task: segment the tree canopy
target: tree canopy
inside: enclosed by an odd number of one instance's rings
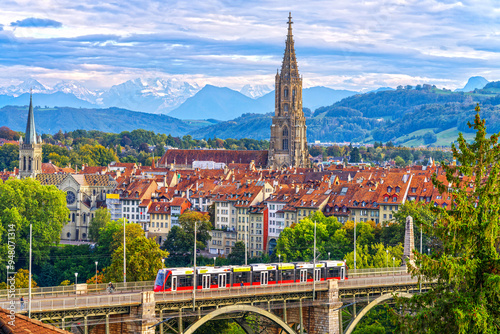
[[[458,165],[443,166],[446,180],[434,176],[433,183],[442,193],[446,193],[451,197],[452,207],[447,209],[440,207],[433,208],[437,215],[436,223],[424,223],[424,230],[443,244],[441,249],[433,251],[431,255],[416,253],[416,261],[414,266],[410,264],[412,275],[423,275],[426,279],[434,281],[435,285],[426,292],[411,298],[397,298],[397,307],[402,311],[395,315],[400,330],[404,329],[411,332],[440,333],[500,333],[500,179],[500,146],[498,142],[499,133],[487,138],[485,120],[481,119],[477,105],[475,119],[473,124],[468,125],[476,131],[475,140],[469,143],[459,133],[458,146],[452,145],[453,155]]]

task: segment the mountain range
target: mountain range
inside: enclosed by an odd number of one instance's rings
[[[274,92],[263,86],[247,86],[239,92],[228,88],[208,85],[201,88],[186,83],[152,79],[136,79],[113,87],[107,91],[91,91],[76,83],[64,82],[49,88],[35,81],[0,89],[0,105],[9,105],[0,109],[1,126],[7,126],[16,131],[24,131],[29,94],[25,91],[31,87],[34,93],[33,100],[36,107],[37,130],[42,133],[54,133],[60,130],[67,131],[79,129],[113,132],[128,131],[139,128],[177,136],[190,135],[196,138],[241,138],[268,139],[274,108]],[[447,145],[456,138],[458,131],[470,132],[465,123],[473,116],[475,103],[479,102],[489,125],[488,131],[500,130],[500,82],[490,82],[480,77],[472,77],[462,91],[454,92],[429,85],[401,86],[396,89],[385,87],[363,94],[345,90],[335,90],[323,87],[311,87],[303,90],[303,105],[312,110],[303,110],[307,118],[308,141],[356,142],[392,141],[398,144],[413,146],[423,144],[424,134],[433,133],[438,137],[437,143]],[[163,95],[163,106],[181,103],[167,115],[132,111],[124,108],[102,108],[103,103],[124,103],[149,105],[159,109],[158,98]]]

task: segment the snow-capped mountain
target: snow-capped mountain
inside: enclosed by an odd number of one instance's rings
[[[270,92],[274,89],[274,88],[267,85],[252,85],[248,84],[244,86],[243,86],[239,93],[241,93],[246,96],[255,99],[261,97]]]
[[[53,92],[63,92],[68,94],[72,94],[78,98],[82,100],[87,101],[93,104],[96,104],[100,94],[102,94],[102,91],[93,91],[88,89],[80,83],[73,81],[61,81],[55,85],[52,89]]]
[[[36,80],[31,78],[26,78],[21,84],[17,85],[11,85],[7,87],[0,87],[0,95],[5,95],[12,96],[16,97],[22,94],[30,92],[30,89],[32,89],[33,93],[50,93],[50,88],[45,87],[45,86]]]
[[[153,113],[167,113],[174,109],[190,97],[200,90],[197,84],[192,84],[175,79],[169,79],[153,78],[145,79],[137,78],[139,79],[130,80],[121,84],[113,86],[106,92],[101,95],[99,102],[105,106],[113,106]]]

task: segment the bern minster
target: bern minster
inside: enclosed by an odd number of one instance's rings
[[[276,74],[275,81],[275,115],[272,122],[269,155],[269,167],[273,169],[292,167],[296,167],[303,168],[308,167],[308,154],[306,132],[306,121],[302,107],[302,79],[299,74],[295,52],[292,31],[292,22],[290,13],[288,24],[288,31],[284,56],[282,65],[281,72]]]

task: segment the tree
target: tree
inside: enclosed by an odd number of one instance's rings
[[[147,239],[144,235],[127,237],[126,249],[127,277],[128,281],[140,281],[153,280],[156,276],[158,270],[162,268],[162,258],[167,258],[169,254],[165,251],[161,250],[158,244],[152,239]],[[113,253],[111,263],[106,272],[106,279],[121,282],[123,281],[123,242]],[[141,226],[137,224],[129,224],[126,226],[134,225]],[[120,235],[123,239],[123,234]]]
[[[2,146],[0,146],[0,170],[14,170],[15,167],[19,167],[19,145],[11,144],[5,144]]]
[[[20,268],[16,273],[15,276],[15,286],[17,289],[24,288],[29,288],[29,270]],[[37,284],[32,276],[31,281],[31,287],[33,288],[37,286]]]
[[[19,140],[20,136],[18,133],[5,126],[1,126],[3,127],[0,127],[0,138],[3,138],[9,140]]]
[[[51,246],[58,243],[63,225],[67,223],[69,214],[66,203],[66,197],[64,192],[59,190],[54,186],[43,186],[37,181],[30,178],[21,180],[11,179],[4,182],[0,181],[0,263],[5,268],[9,238],[13,233],[16,248],[15,257],[16,266],[27,267],[27,260],[29,252],[29,242],[30,222],[33,227],[33,262],[38,265],[48,256]]]
[[[451,196],[451,208],[434,207],[438,220],[433,224],[425,224],[424,229],[427,233],[439,239],[442,244],[442,250],[434,251],[431,256],[415,252],[416,258],[415,265],[409,264],[409,269],[413,275],[421,275],[436,283],[428,291],[410,298],[397,298],[396,309],[402,308],[399,314],[394,313],[400,331],[435,333],[500,333],[500,197],[498,192],[500,187],[500,146],[498,142],[499,133],[487,138],[485,122],[479,115],[480,109],[477,104],[474,124],[468,123],[476,132],[474,141],[469,144],[459,132],[458,146],[452,145],[453,157],[458,161],[456,166],[442,166],[446,176],[446,181],[433,177],[432,181],[442,194]]]
[[[359,148],[355,147],[351,150],[350,154],[350,158],[349,162],[353,163],[357,163],[361,162],[361,156],[359,152]]]
[[[244,264],[245,256],[245,246],[244,242],[240,241],[237,241],[233,247],[231,252],[228,256],[228,261],[229,259],[230,264],[236,265],[240,265]]]
[[[192,211],[188,210],[183,213],[179,218],[179,224],[182,229],[187,237],[185,240],[188,244],[192,246],[194,241],[194,226],[196,221],[196,226],[197,234],[196,238],[197,244],[197,249],[205,249],[208,242],[211,238],[209,231],[212,229],[212,225],[210,221],[210,218],[207,213],[204,213],[196,211]]]
[[[437,137],[435,133],[431,132],[428,132],[423,135],[424,144],[428,145],[431,144],[435,143],[437,141]]]
[[[89,227],[89,239],[95,243],[99,243],[99,237],[101,230],[105,229],[106,225],[111,221],[111,214],[108,209],[104,208],[100,208],[96,211],[95,215],[91,221]]]
[[[405,167],[406,165],[405,160],[401,157],[399,155],[395,157],[395,164],[396,166],[402,168],[400,167]]]

